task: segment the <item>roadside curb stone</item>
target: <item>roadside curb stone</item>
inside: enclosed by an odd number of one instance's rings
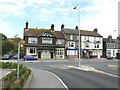
[[[31,73],[28,78],[24,85],[23,89],[24,89],[27,88],[25,89],[29,88],[30,85],[33,77],[33,73],[31,69]]]

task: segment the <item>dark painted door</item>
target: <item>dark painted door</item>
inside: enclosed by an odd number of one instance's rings
[[[53,58],[53,52],[51,52],[51,58]]]

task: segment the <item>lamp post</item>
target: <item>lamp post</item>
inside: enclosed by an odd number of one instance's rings
[[[79,60],[79,68],[81,63],[80,60],[80,52],[81,54],[80,49],[80,5],[79,7],[79,11],[78,9],[79,16],[79,20],[78,18],[79,22],[78,20],[79,24],[78,28],[79,32],[79,41],[78,46],[79,44],[79,51],[78,49],[79,55],[78,54]],[[76,9],[77,8],[79,4],[78,4],[73,8]]]
[[[19,71],[19,66],[20,54],[20,47],[24,47],[23,46],[22,42],[23,43],[22,39],[18,44],[18,59],[17,72],[17,80],[19,80],[19,76],[20,78],[19,73],[20,69]]]
[[[112,31],[111,31],[109,36],[113,36],[110,34],[117,31],[118,30],[114,30]],[[110,38],[110,44],[112,40]]]
[[[19,65],[20,53],[20,43],[18,43],[18,59],[17,72],[17,80],[19,80]]]

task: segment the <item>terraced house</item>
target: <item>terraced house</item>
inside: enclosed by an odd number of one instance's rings
[[[80,30],[80,52],[81,58],[96,58],[100,57],[98,58],[102,57],[103,42],[103,38],[97,31],[97,29],[92,30],[94,31],[82,30]],[[63,28],[62,30],[65,36],[66,42],[66,46],[65,51],[66,49],[66,54],[65,54],[68,59],[73,59],[71,60],[79,58],[78,57],[78,48],[79,32],[77,25],[75,29]]]
[[[118,51],[119,53],[119,44],[118,39],[113,39],[111,35],[109,36],[107,37],[109,38],[104,38],[103,41],[103,56],[109,58],[111,57],[116,58],[117,56]]]
[[[65,39],[64,34],[60,31],[55,31],[54,28],[54,24],[52,24],[50,29],[42,29],[32,28],[28,28],[28,22],[26,22],[26,27],[24,29],[24,35],[25,45],[24,43],[25,50],[25,54],[27,55],[31,55],[39,57],[37,58],[46,59],[56,58],[59,59],[64,59],[65,57],[64,58],[65,54],[64,56],[65,52]]]

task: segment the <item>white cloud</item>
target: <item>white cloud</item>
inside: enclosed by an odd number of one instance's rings
[[[82,29],[93,30],[94,28],[98,28],[98,32],[105,37],[107,37],[110,32],[115,29],[118,29],[118,0],[79,0],[76,1],[72,0],[0,0],[0,17],[5,20],[2,20],[0,23],[0,27],[1,27],[5,29],[5,31],[0,31],[1,32],[8,33],[8,30],[13,29],[14,29],[14,25],[12,26],[9,21],[4,21],[6,20],[6,17],[13,16],[18,17],[18,18],[26,16],[27,18],[30,17],[33,21],[50,22],[54,22],[54,25],[55,23],[57,29],[60,29],[60,26],[63,23],[65,24],[65,27],[71,28],[75,28],[76,25],[78,25],[78,19],[77,15],[75,16],[74,16],[77,11],[72,11],[73,5],[74,7],[77,3],[82,4],[81,2],[88,2],[92,3],[88,6],[81,8],[81,12],[80,27]],[[116,33],[112,33],[113,36],[115,37],[117,33],[116,31]],[[27,11],[25,11],[29,9],[31,13],[30,13]],[[82,12],[85,12],[85,14],[82,14]],[[82,6],[81,4],[80,7]],[[61,14],[61,18],[60,16]],[[57,24],[61,24],[59,25]],[[54,19],[56,20],[53,20]],[[2,22],[3,21],[5,22]]]
[[[84,29],[89,29],[87,30],[91,29],[93,30],[94,28],[98,28],[99,33],[105,37],[107,37],[110,33],[111,31],[119,29],[118,28],[118,1],[116,0],[106,0],[102,1],[104,0],[96,1],[98,0],[93,0],[93,5],[87,7],[82,9],[82,11],[86,10],[85,11],[89,13],[87,14],[86,14],[84,19],[82,19],[81,24],[81,28]],[[116,32],[112,33],[111,33],[114,38],[118,37],[117,36],[116,34],[118,33]]]

